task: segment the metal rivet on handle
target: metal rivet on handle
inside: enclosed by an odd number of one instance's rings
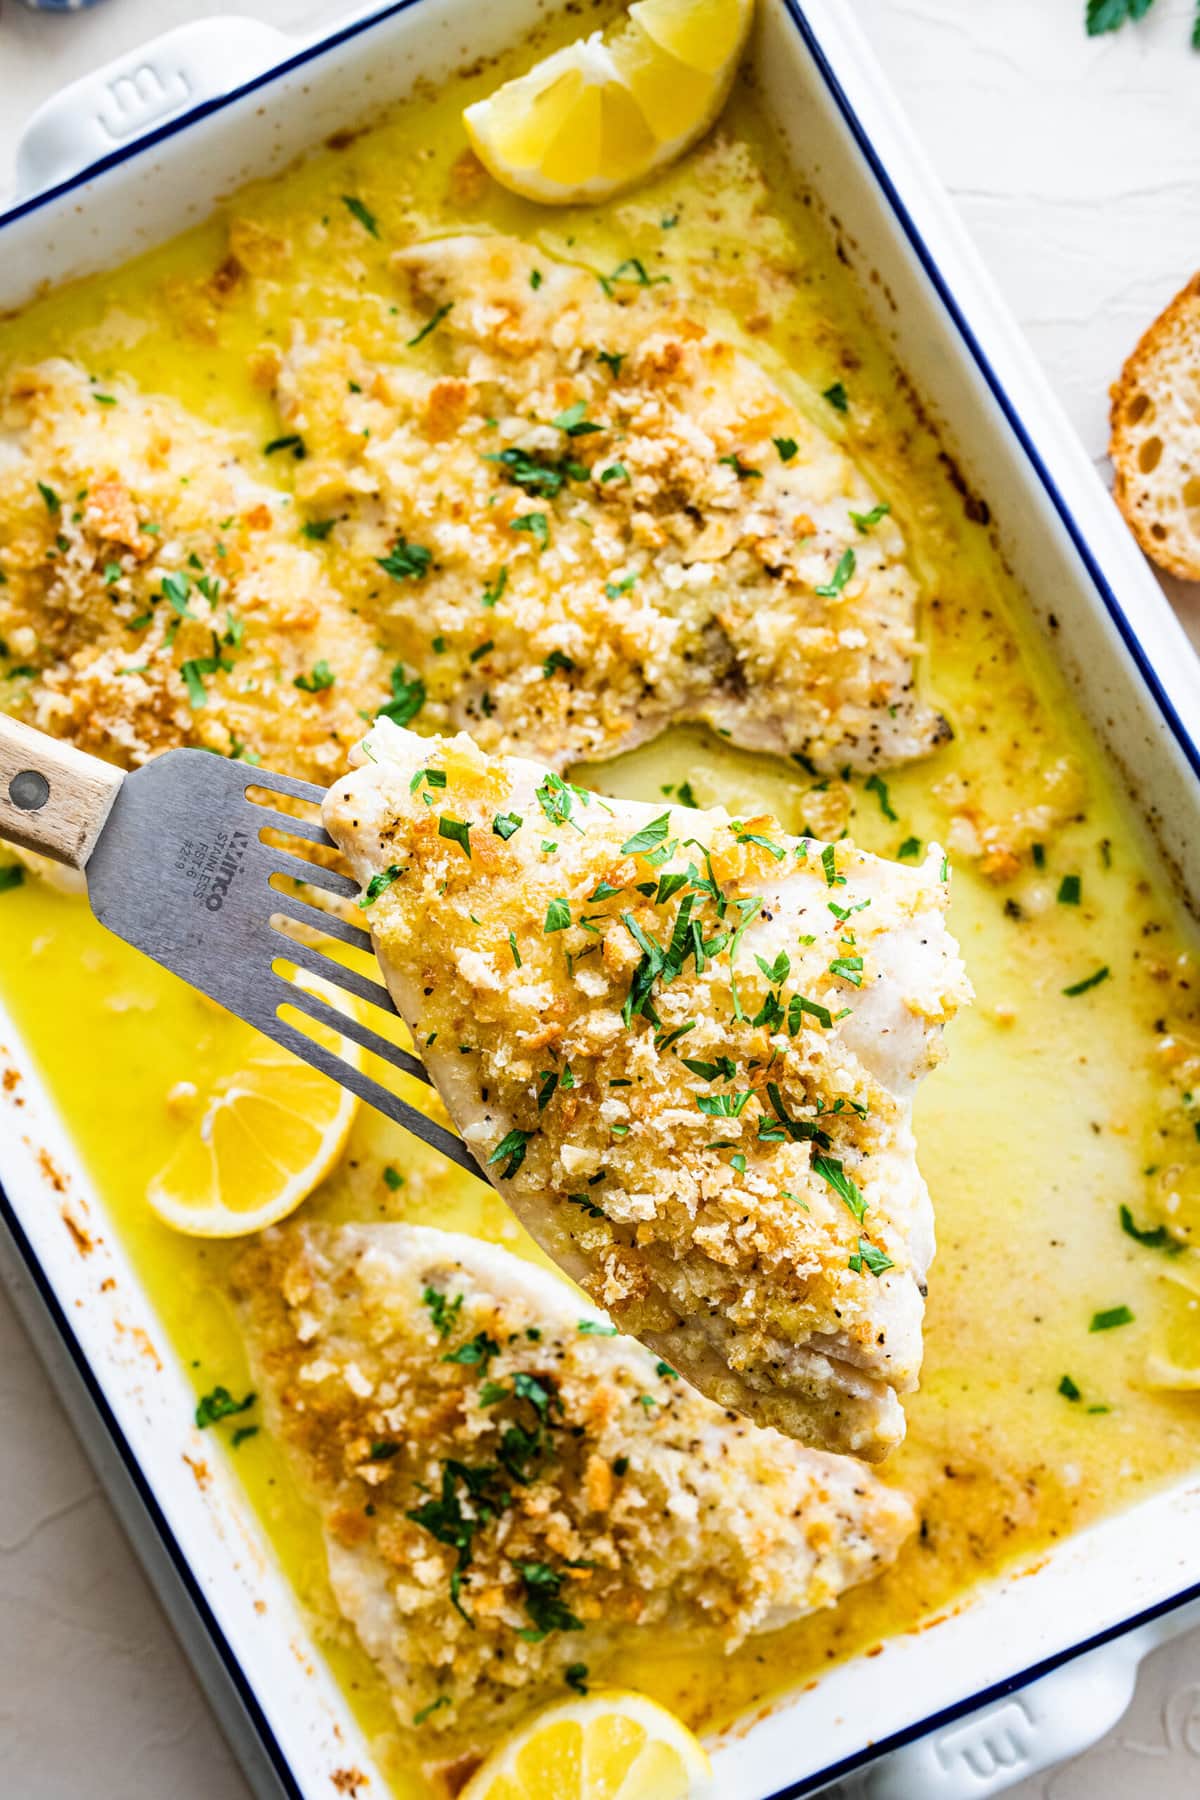
[[[8,795],[14,805],[24,811],[37,811],[45,805],[50,795],[50,783],[43,774],[33,769],[25,769],[14,775],[9,783]]]

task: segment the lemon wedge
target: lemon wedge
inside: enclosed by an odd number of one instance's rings
[[[567,45],[464,111],[464,124],[477,155],[498,182],[527,198],[557,204],[601,199],[661,168],[696,141],[717,117],[729,91],[751,24],[754,0],[637,0],[613,35],[596,33]]]
[[[353,1095],[285,1049],[255,1033],[255,1052],[237,1072],[218,1081],[186,1128],[172,1157],[147,1187],[147,1201],[158,1218],[175,1229],[194,1236],[234,1237],[265,1228],[290,1214],[335,1165],[344,1148],[359,1103]],[[309,1023],[310,1034],[360,1068],[363,1053],[329,1028]],[[295,977],[305,988],[345,1008],[345,994],[314,976],[303,972]]]
[[[669,1711],[641,1694],[617,1690],[597,1691],[589,1696],[552,1705],[536,1715],[497,1746],[463,1790],[459,1800],[696,1800],[710,1791],[712,1771],[708,1756],[692,1733]]]

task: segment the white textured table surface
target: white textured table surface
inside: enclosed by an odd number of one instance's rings
[[[1104,457],[1107,386],[1144,325],[1200,262],[1200,57],[1187,49],[1193,0],[1160,0],[1144,26],[1092,44],[1082,33],[1083,0],[1010,0],[991,6],[964,0],[851,0],[892,81],[1096,462]],[[0,1764],[6,1800],[245,1800],[248,1792],[4,1297],[0,1292]],[[1014,1790],[1016,1800],[1183,1800],[1200,1792],[1200,1639],[1200,1634],[1160,1652],[1145,1666],[1133,1708],[1107,1741],[1076,1762]],[[23,119],[55,87],[172,24],[216,10],[202,0],[110,0],[92,14],[65,18],[28,14],[8,0],[0,17],[0,196]],[[296,0],[230,0],[228,6],[304,32],[331,23],[345,8]],[[1200,639],[1200,588],[1171,592]]]

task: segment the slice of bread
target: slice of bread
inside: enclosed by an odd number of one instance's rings
[[[1145,553],[1168,572],[1188,580],[1200,580],[1200,274],[1194,277],[1144,333],[1112,389],[1110,454],[1115,470],[1114,497]]]

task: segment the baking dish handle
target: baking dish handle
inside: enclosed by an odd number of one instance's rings
[[[1134,1694],[1139,1664],[1147,1653],[1196,1620],[1191,1607],[1186,1621],[1169,1617],[1126,1634],[960,1720],[890,1754],[846,1789],[859,1800],[989,1800],[1017,1783],[1080,1753],[1099,1741],[1124,1714]]]
[[[283,58],[294,43],[273,27],[252,18],[226,16],[191,21],[129,52],[62,89],[34,112],[19,142],[16,160],[16,195],[20,201],[55,186],[204,102],[220,97]]]

